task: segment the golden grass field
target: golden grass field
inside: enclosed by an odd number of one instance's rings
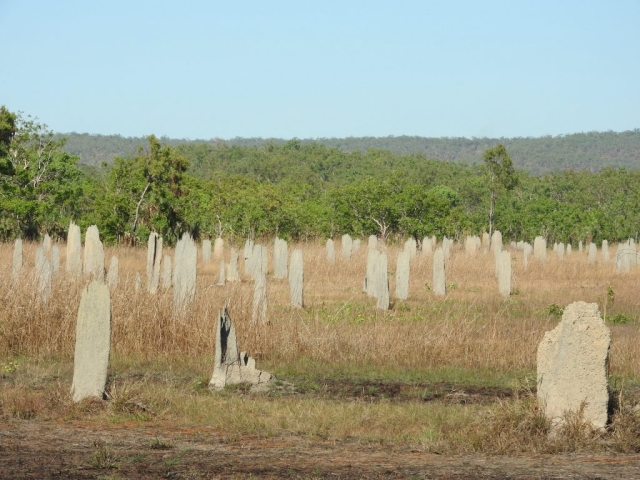
[[[383,247],[388,256],[392,305],[389,311],[376,311],[375,301],[362,292],[367,249],[365,244],[346,262],[336,247],[336,263],[328,264],[323,243],[307,243],[288,246],[303,249],[305,309],[289,308],[288,281],[268,279],[268,325],[251,325],[252,283],[245,274],[241,283],[217,286],[219,261],[204,266],[199,258],[196,300],[185,316],[174,316],[171,290],[149,295],[145,290],[146,248],[106,248],[105,261],[117,254],[120,265],[120,285],[112,294],[112,348],[108,389],[112,400],[71,405],[69,397],[72,373],[76,314],[84,282],[65,278],[65,244],[61,244],[61,269],[53,281],[52,295],[45,306],[37,302],[33,277],[36,245],[25,245],[25,267],[18,283],[11,279],[12,244],[0,245],[0,317],[1,411],[3,418],[105,422],[145,422],[158,425],[196,425],[231,433],[273,437],[292,436],[401,444],[436,452],[552,452],[572,450],[640,451],[640,423],[632,413],[618,414],[608,432],[574,436],[579,428],[553,439],[546,436],[547,426],[537,409],[534,392],[537,347],[544,334],[560,321],[550,305],[564,306],[578,300],[597,303],[608,318],[624,313],[631,322],[611,325],[610,383],[619,403],[633,407],[640,382],[640,344],[638,336],[640,266],[625,274],[614,271],[613,263],[588,265],[586,252],[576,251],[560,259],[550,250],[543,264],[530,257],[527,270],[523,268],[521,251],[512,250],[512,297],[499,297],[492,253],[481,250],[471,258],[456,244],[446,268],[447,296],[438,298],[431,293],[432,259],[419,253],[411,263],[410,299],[398,302],[393,298],[396,257],[402,245]],[[206,389],[212,371],[217,313],[228,300],[240,347],[256,358],[258,368],[274,373],[279,380],[277,389],[267,394],[251,394],[239,387],[216,393]],[[143,288],[134,292],[135,273],[143,277]],[[493,399],[490,389],[512,395]],[[225,257],[228,262],[230,246],[225,244]]]

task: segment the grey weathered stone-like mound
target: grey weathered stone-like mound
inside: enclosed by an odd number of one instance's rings
[[[21,238],[15,239],[14,245],[12,263],[12,277],[15,282],[19,278],[22,271],[23,265],[23,243]]]
[[[493,252],[495,256],[499,255],[503,248],[503,240],[501,232],[499,230],[495,230],[492,235],[491,238],[491,247]]]
[[[243,251],[244,269],[245,274],[252,276],[251,256],[252,256],[254,248],[254,242],[248,238],[245,243]]]
[[[253,279],[255,279],[256,272],[259,268],[261,260],[262,250],[261,245],[252,243],[252,251],[247,254],[245,244],[245,250],[244,257],[245,261],[244,265],[245,273],[249,275]]]
[[[211,261],[212,246],[211,241],[210,239],[204,239],[202,243],[202,259],[204,264],[209,264]]]
[[[81,275],[82,271],[82,255],[81,232],[80,227],[72,222],[71,222],[68,230],[66,250],[66,264],[65,266],[67,273],[74,277]]]
[[[47,303],[48,300],[51,294],[52,280],[52,270],[51,263],[46,256],[46,251],[44,245],[40,245],[36,252],[36,269],[35,273],[36,277],[38,290],[37,289],[38,298],[41,303]]]
[[[327,261],[331,263],[335,262],[335,250],[334,241],[331,239],[327,239],[326,246],[326,253]]]
[[[224,259],[220,259],[219,276],[217,286],[225,286],[226,281],[225,268],[225,264]]]
[[[240,282],[239,267],[238,268],[239,261],[239,255],[237,251],[232,247],[230,254],[230,259],[227,270],[227,280],[230,282]]]
[[[410,259],[416,258],[415,257],[417,253],[417,247],[416,240],[413,238],[409,238],[409,239],[405,241],[403,249],[408,252],[410,255]]]
[[[172,284],[172,258],[168,255],[164,255],[162,264],[161,281],[161,285],[164,290],[171,288]]]
[[[303,258],[301,249],[295,249],[292,254],[289,269],[289,275],[290,297],[291,305],[295,307],[304,307],[303,290],[304,275],[303,266]]]
[[[465,251],[466,255],[471,256],[475,256],[477,251],[477,247],[478,247],[476,240],[477,237],[471,236],[467,236],[465,240]]]
[[[608,241],[603,239],[601,249],[602,262],[606,265],[609,261],[609,248]]]
[[[629,272],[632,266],[636,264],[636,252],[635,245],[629,242],[619,243],[616,253],[616,261],[615,266],[616,270],[623,272]]]
[[[566,247],[566,253],[567,255],[571,255],[572,251],[572,246],[569,242]]]
[[[523,242],[523,267],[526,269],[528,266],[528,261],[529,257],[531,254],[533,249],[531,245],[527,242]]]
[[[117,256],[113,255],[111,258],[109,266],[107,273],[107,285],[111,291],[118,287],[119,281],[119,262]]]
[[[373,250],[377,249],[378,245],[378,240],[377,236],[373,235],[371,235],[368,237],[367,248],[370,250],[375,249]]]
[[[483,248],[489,249],[491,244],[491,238],[488,232],[483,232],[482,237],[481,244]]]
[[[494,256],[494,273],[497,278],[499,276],[500,266],[500,256],[503,249],[503,241],[501,232],[499,230],[495,230],[492,235],[491,240],[491,250]]]
[[[637,255],[637,248],[635,242],[633,238],[629,238],[627,242],[626,242],[630,252],[631,253],[629,261],[631,267],[637,266],[638,262]]]
[[[437,248],[435,252],[433,258],[433,291],[435,295],[442,296],[446,295],[445,273],[445,269],[444,254],[441,248]]]
[[[45,252],[43,245],[39,245],[36,251],[35,268],[35,274],[37,279],[40,275],[40,272],[42,269],[45,261],[47,260]]]
[[[404,250],[398,254],[396,268],[396,282],[395,295],[397,299],[406,300],[408,297],[409,292],[410,270],[410,252]]]
[[[282,279],[287,278],[288,270],[287,262],[288,260],[288,246],[286,241],[277,237],[276,236],[274,244],[274,278],[278,279]]]
[[[183,310],[192,304],[195,297],[196,289],[196,278],[197,258],[198,254],[196,245],[192,238],[188,233],[184,233],[181,239],[177,242],[175,252],[173,278],[173,291],[174,309],[179,311]]]
[[[583,251],[583,243],[581,239],[578,244],[578,251],[581,252]]]
[[[151,294],[156,294],[160,283],[160,273],[163,245],[163,240],[156,232],[151,232],[148,239],[147,262],[147,268],[146,272],[147,276],[147,291]]]
[[[501,256],[502,251],[498,252],[495,248],[492,247],[491,251],[492,251],[494,258],[494,273],[496,277],[499,277],[500,268]]]
[[[363,290],[371,297],[375,297],[375,271],[378,259],[378,257],[380,254],[377,249],[368,248],[366,268]]]
[[[74,403],[88,397],[103,398],[106,382],[110,348],[111,326],[111,310],[109,289],[105,284],[97,280],[93,280],[83,291],[79,306],[77,318],[73,381],[71,390]]]
[[[234,327],[226,307],[222,313],[218,315],[217,332],[215,347],[214,368],[209,387],[220,391],[227,385],[246,383],[253,385],[265,385],[271,382],[274,377],[269,373],[255,369],[255,360],[245,353],[239,351]]]
[[[51,251],[53,244],[52,240],[48,233],[45,233],[42,244],[44,248],[44,253],[47,258],[49,258],[51,254]]]
[[[429,256],[431,256],[433,252],[433,245],[432,241],[430,237],[424,237],[423,241],[422,242],[421,249],[422,255]]]
[[[566,307],[561,322],[552,330],[546,333],[538,348],[537,365],[538,398],[547,416],[556,426],[562,424],[565,412],[578,412],[584,403],[584,420],[591,423],[595,428],[602,428],[606,425],[609,396],[607,382],[610,341],[610,332],[600,315],[597,304],[589,304],[581,301],[573,303]]]
[[[252,322],[255,324],[266,324],[268,321],[267,311],[268,307],[267,288],[266,269],[262,268],[259,262],[254,277],[254,292],[252,308]]]
[[[588,249],[588,263],[590,264],[594,264],[596,263],[597,255],[597,249],[596,244],[592,242],[592,243],[589,244]]]
[[[268,252],[266,247],[259,244],[255,244],[252,251],[251,255],[245,264],[245,268],[247,269],[249,274],[254,281],[256,277],[261,271],[265,276],[268,271]]]
[[[449,260],[451,252],[450,251],[453,241],[451,240],[446,236],[444,236],[442,242],[442,246],[441,246],[445,260]]]
[[[341,252],[343,260],[348,261],[351,257],[353,244],[352,239],[349,234],[344,234],[341,239]]]
[[[83,273],[101,281],[104,279],[104,266],[105,262],[103,245],[100,239],[98,229],[96,225],[92,225],[87,230],[85,237],[85,243],[83,263]]]
[[[224,257],[224,241],[221,237],[217,237],[214,242],[213,251],[213,260],[218,260]]]
[[[60,251],[57,245],[53,245],[51,249],[51,264],[52,274],[56,274],[59,270],[60,264]]]
[[[499,285],[499,295],[505,297],[509,297],[511,293],[511,275],[512,277],[511,258],[509,251],[503,251],[500,253],[498,281]]]
[[[546,240],[542,237],[539,236],[534,239],[533,251],[535,260],[544,261],[546,260],[546,251],[547,247],[546,244]]]
[[[134,290],[136,293],[139,292],[142,287],[142,281],[141,276],[139,272],[136,272],[134,276]]]
[[[388,310],[390,305],[389,285],[388,278],[388,262],[386,253],[380,253],[377,258],[377,263],[375,269],[375,297],[377,301],[376,309],[380,310]]]

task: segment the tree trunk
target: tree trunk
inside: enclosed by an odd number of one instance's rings
[[[494,216],[495,200],[496,196],[495,191],[491,191],[490,211],[489,214],[489,236],[490,240],[492,238],[493,228],[493,220]]]
[[[151,184],[151,182],[148,182],[144,189],[142,193],[139,201],[136,207],[136,210],[133,224],[132,229],[132,234],[136,232],[134,231],[136,230],[139,217],[139,210],[142,203],[145,195],[147,191]]]

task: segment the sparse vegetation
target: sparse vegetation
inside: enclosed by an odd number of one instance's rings
[[[108,388],[110,399],[70,403],[68,390],[71,379],[75,318],[81,285],[59,275],[54,280],[52,300],[46,308],[33,302],[31,279],[26,273],[15,285],[7,274],[0,279],[0,362],[3,366],[0,411],[3,418],[33,421],[82,419],[89,422],[128,425],[194,424],[224,432],[269,438],[293,435],[313,440],[358,438],[360,442],[407,445],[426,451],[445,453],[480,452],[493,454],[544,453],[575,451],[638,452],[638,421],[633,409],[640,401],[637,367],[640,355],[635,339],[636,323],[617,325],[612,317],[611,374],[624,385],[625,408],[616,410],[608,431],[578,435],[579,418],[567,423],[576,427],[552,438],[535,400],[535,361],[538,342],[555,324],[564,304],[575,299],[601,303],[601,289],[584,286],[610,284],[615,290],[615,307],[633,319],[639,314],[632,281],[640,272],[616,273],[611,266],[588,267],[584,255],[576,253],[561,260],[554,258],[542,264],[532,260],[524,271],[519,255],[514,256],[514,273],[520,294],[506,302],[498,296],[490,255],[468,258],[455,247],[446,269],[450,290],[442,300],[423,287],[431,274],[431,258],[419,256],[412,262],[410,296],[383,314],[361,291],[367,248],[357,251],[349,262],[326,263],[322,244],[301,244],[305,261],[307,306],[302,310],[289,308],[287,282],[270,280],[270,324],[259,328],[251,324],[251,282],[214,287],[218,266],[199,265],[197,298],[187,318],[173,317],[171,294],[161,292],[155,296],[133,291],[133,275],[144,270],[144,251],[128,248],[110,249],[120,257],[121,284],[113,294],[112,358]],[[274,373],[280,381],[271,393],[252,394],[242,385],[213,394],[206,387],[212,364],[215,314],[227,299],[241,347],[256,357],[260,367]],[[94,465],[107,469],[121,463],[110,446],[99,445],[94,453]],[[171,448],[175,443],[163,435],[148,441],[150,451]],[[33,268],[35,245],[25,244],[26,269]],[[11,245],[0,245],[0,263],[9,264]],[[177,459],[171,456],[166,467],[175,466]]]
[[[553,303],[548,306],[546,310],[546,314],[549,316],[556,317],[561,317],[565,310],[556,303]]]

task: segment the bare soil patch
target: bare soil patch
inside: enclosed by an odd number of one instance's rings
[[[53,422],[12,420],[0,424],[0,460],[2,478],[23,479],[64,478],[68,479],[121,478],[150,479],[165,478],[178,479],[243,478],[251,477],[268,478],[426,478],[451,479],[474,478],[496,479],[511,478],[547,479],[556,478],[589,479],[640,478],[640,456],[622,455],[546,455],[511,457],[491,457],[475,455],[442,456],[393,446],[370,444],[347,440],[338,442],[306,439],[297,437],[279,438],[262,438],[209,430],[202,427],[178,427],[164,424],[142,425],[91,425],[80,422],[57,423]]]
[[[309,383],[305,383],[296,387],[296,392],[304,394],[340,400],[350,400],[348,399],[371,401],[393,400],[394,402],[403,401],[419,401],[430,402],[435,401],[448,404],[487,404],[502,400],[535,393],[535,390],[506,388],[501,387],[468,385],[451,382],[417,382],[413,383],[371,380],[357,380],[323,379]]]

